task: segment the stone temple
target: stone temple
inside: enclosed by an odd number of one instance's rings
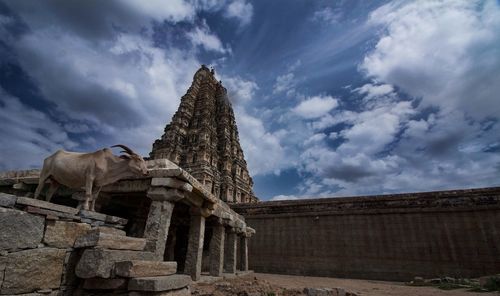
[[[188,172],[204,185],[210,192],[224,201],[231,203],[250,203],[258,201],[252,190],[253,181],[249,173],[240,143],[234,114],[227,93],[221,82],[216,80],[214,71],[203,65],[195,74],[192,83],[186,94],[182,97],[180,105],[171,122],[166,127],[163,136],[154,142],[152,151],[149,156],[153,159],[168,159],[175,163]]]

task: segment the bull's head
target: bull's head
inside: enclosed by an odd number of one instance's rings
[[[110,146],[112,147],[119,147],[123,149],[122,153],[124,154],[120,155],[120,157],[124,159],[128,160],[128,164],[130,169],[136,174],[138,174],[147,175],[148,173],[147,166],[145,161],[142,157],[126,146],[121,144]]]

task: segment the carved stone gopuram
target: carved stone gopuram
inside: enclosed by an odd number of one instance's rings
[[[165,132],[161,138],[155,141],[150,156],[153,159],[167,158],[177,164],[188,172],[204,185],[213,195],[229,203],[249,203],[258,201],[253,192],[253,181],[248,171],[246,162],[239,141],[238,132],[232,107],[227,95],[227,91],[215,77],[214,72],[203,65],[195,74],[191,86],[181,100],[180,106],[174,115],[170,124],[166,125]]]

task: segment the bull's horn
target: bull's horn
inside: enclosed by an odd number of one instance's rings
[[[128,147],[124,145],[120,144],[118,144],[116,145],[111,146],[112,148],[115,147],[119,147],[125,150],[123,151],[131,155],[133,154],[137,154]]]

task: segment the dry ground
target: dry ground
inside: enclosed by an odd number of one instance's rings
[[[305,287],[322,288],[342,288],[348,292],[352,292],[360,296],[444,296],[448,295],[459,296],[483,296],[500,295],[499,293],[485,293],[469,292],[463,289],[453,290],[442,290],[435,287],[420,287],[408,286],[400,282],[394,282],[363,280],[316,277],[293,276],[285,275],[255,273],[239,278],[219,281],[212,284],[199,284],[193,288],[193,295],[210,295],[219,296],[236,295],[241,296],[274,295],[293,296],[304,295],[302,292]]]

